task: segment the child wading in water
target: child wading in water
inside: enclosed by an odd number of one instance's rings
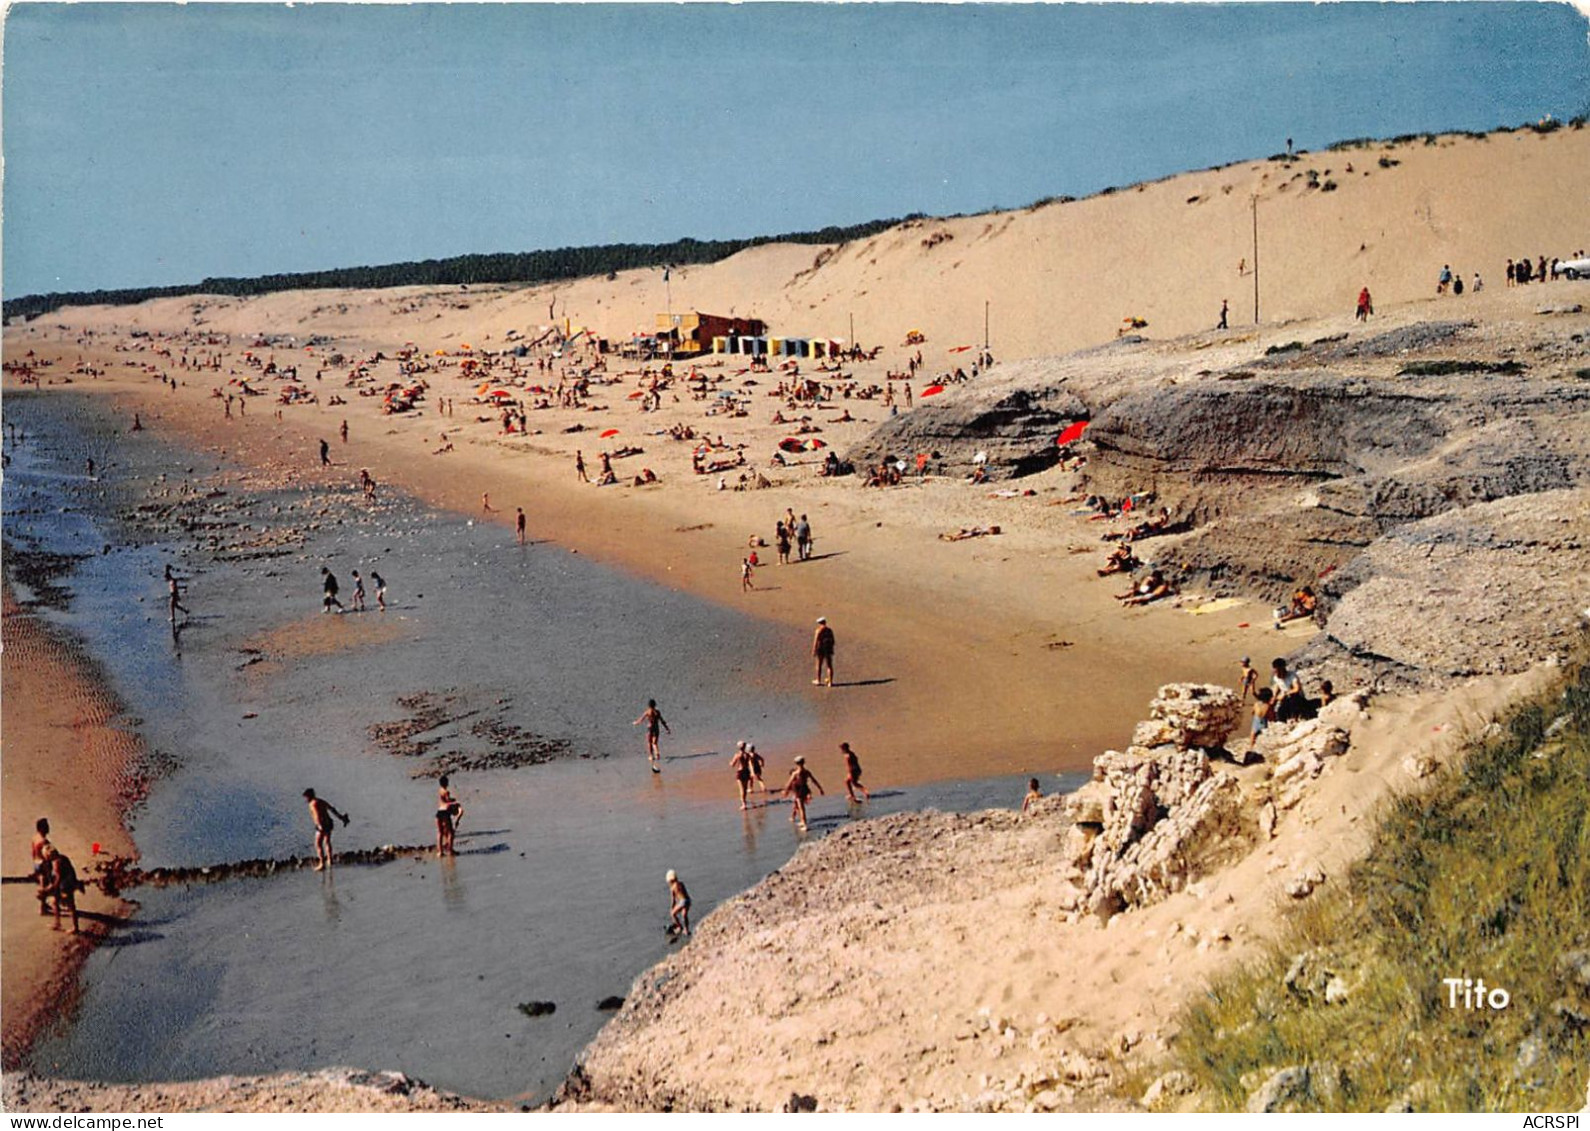
[[[689,915],[691,900],[685,885],[679,880],[675,871],[670,869],[666,874],[671,900],[671,921],[666,931],[671,941],[690,934]]]
[[[660,730],[667,730],[671,736],[671,729],[659,711],[655,700],[651,699],[642,715],[634,721],[632,725],[646,724],[648,756],[653,773],[660,773],[660,750],[659,746]]]
[[[804,832],[807,828],[806,804],[810,800],[812,787],[815,786],[819,794],[826,794],[820,783],[806,767],[804,755],[795,758],[795,763],[783,792],[792,799],[791,820]]]
[[[870,792],[861,782],[862,768],[858,757],[847,742],[841,742],[840,750],[844,757],[847,774],[845,788],[850,802],[857,803],[863,799],[870,800]],[[858,789],[863,798],[856,797]]]

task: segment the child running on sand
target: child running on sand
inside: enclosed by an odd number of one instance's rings
[[[371,570],[371,580],[375,588],[378,607],[381,612],[386,611],[386,584],[380,573]]]
[[[1040,787],[1039,778],[1029,778],[1028,789],[1020,809],[1021,814],[1026,814],[1030,812],[1035,803],[1041,800],[1043,796]]]
[[[327,801],[317,797],[313,788],[304,789],[303,796],[308,803],[312,821],[316,827],[315,844],[317,860],[314,870],[319,871],[329,868],[332,863],[332,847],[331,838],[334,827],[333,818],[341,819],[345,828],[349,823],[351,817],[337,809]]]
[[[647,729],[647,751],[652,773],[660,773],[660,729],[665,730],[671,735],[671,729],[657,707],[655,699],[649,699],[647,708],[631,725],[645,724]]]
[[[825,795],[824,789],[812,773],[806,768],[804,756],[798,756],[783,791],[784,795],[792,799],[791,821],[796,823],[802,832],[808,828],[806,806],[811,796],[812,787],[815,786],[819,794]]]
[[[861,782],[862,768],[858,757],[847,742],[841,742],[840,750],[844,757],[847,774],[845,788],[850,802],[858,804],[861,799],[870,800],[870,792]],[[859,790],[863,797],[859,800],[856,793]]]
[[[671,941],[690,934],[689,919],[691,900],[688,891],[673,869],[669,869],[665,878],[669,888],[671,903],[671,921],[666,931]]]

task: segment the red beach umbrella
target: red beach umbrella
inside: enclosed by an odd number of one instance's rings
[[[970,345],[960,345],[962,346],[952,347],[947,351],[950,353],[958,353],[967,351],[974,347]]]
[[[1083,433],[1091,422],[1086,420],[1073,423],[1060,433],[1056,440],[1057,446],[1064,446],[1075,442],[1081,438]]]
[[[605,439],[610,438],[619,434],[619,430],[615,428],[611,428],[600,433],[600,438]]]
[[[809,438],[805,443],[806,450],[813,451],[820,449],[827,446],[825,441],[817,438]]]
[[[645,390],[637,390],[628,394],[626,399],[631,400],[642,398],[645,394]]]
[[[945,386],[938,384],[934,384],[923,389],[920,395],[923,398],[940,394],[945,390]]]
[[[794,437],[787,437],[779,442],[778,447],[784,451],[793,453],[802,450],[802,441]]]

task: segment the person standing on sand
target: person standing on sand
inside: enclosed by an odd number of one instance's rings
[[[825,795],[824,789],[812,773],[806,768],[804,756],[798,756],[782,794],[792,799],[791,821],[797,824],[800,830],[804,831],[808,828],[806,806],[811,796],[811,791],[814,786],[819,794]]]
[[[748,810],[748,796],[752,777],[751,756],[745,741],[741,740],[736,743],[736,751],[731,761],[731,767],[734,771],[740,797],[740,807],[742,811]]]
[[[798,558],[802,561],[808,560],[811,554],[813,541],[811,527],[806,515],[802,514],[799,521],[793,524],[793,528]]]
[[[779,564],[788,564],[790,551],[792,546],[791,533],[789,528],[785,524],[783,520],[779,520],[776,526],[775,539]]]
[[[1228,324],[1229,304],[1227,300],[1223,298],[1217,328],[1223,330],[1228,329]]]
[[[754,590],[753,577],[753,567],[750,557],[742,558],[741,572],[742,592]]]
[[[343,419],[340,426],[339,432],[341,441],[345,444],[348,442],[349,428],[347,420]]]
[[[71,860],[52,845],[46,845],[44,852],[46,891],[54,900],[54,929],[60,930],[62,906],[70,911],[73,935],[80,934],[76,896],[84,887]]]
[[[329,614],[333,605],[340,611],[344,611],[344,607],[338,599],[339,585],[335,576],[328,567],[322,566],[321,571],[323,582],[323,611]]]
[[[671,729],[657,707],[655,699],[648,699],[648,706],[641,716],[633,721],[632,725],[645,725],[648,757],[653,773],[660,773],[660,730],[667,730],[671,737]]]
[[[578,480],[584,483],[589,483],[587,471],[582,450],[576,450],[575,468]]]
[[[165,578],[168,586],[168,620],[175,625],[176,615],[179,611],[187,615],[191,615],[190,610],[180,602],[180,583],[168,564],[166,568]]]
[[[457,823],[462,813],[462,807],[450,792],[448,776],[444,775],[439,778],[437,810],[435,815],[438,837],[437,844],[438,856],[456,856],[454,841]]]
[[[814,635],[812,649],[815,665],[813,685],[822,685],[825,668],[827,672],[827,687],[833,687],[833,660],[835,648],[835,636],[825,617],[819,617]]]
[[[688,891],[673,869],[669,869],[666,874],[665,878],[669,888],[671,905],[670,912],[671,920],[666,932],[671,940],[690,935],[689,916],[691,901]]]
[[[333,818],[340,819],[346,828],[351,818],[324,799],[317,797],[313,788],[304,789],[303,796],[307,802],[315,829],[315,846],[317,862],[313,870],[320,871],[332,866],[332,834],[334,827]]]
[[[1357,321],[1367,322],[1368,317],[1373,313],[1371,296],[1367,286],[1362,288],[1358,297],[1355,317]]]
[[[1256,669],[1251,666],[1249,657],[1243,656],[1240,662],[1242,670],[1239,691],[1240,699],[1245,700],[1251,697],[1256,697],[1256,692],[1258,688],[1259,675]]]
[[[49,839],[50,827],[48,819],[41,817],[36,822],[36,830],[31,843],[31,857],[33,862],[40,916],[49,915],[49,878],[46,863],[46,850],[54,849]]]
[[[371,574],[371,580],[375,588],[379,611],[386,612],[386,583],[380,574],[372,569]]]
[[[491,505],[489,499],[489,492],[483,492],[482,497],[482,509],[483,513],[495,513],[494,509]]]
[[[351,603],[354,611],[365,611],[366,605],[366,593],[364,583],[359,571],[353,570],[352,575],[354,585]]]
[[[851,803],[859,803],[861,799],[870,800],[870,791],[861,783],[862,769],[859,758],[851,748],[848,742],[842,742],[839,747],[844,758],[847,774],[845,785],[848,798]],[[859,800],[856,795],[858,789],[863,797]]]
[[[526,516],[522,507],[516,507],[516,541],[519,546],[524,546],[526,543]]]
[[[322,439],[319,443],[320,462],[322,466],[329,466],[331,463],[329,456],[330,447],[328,442]]]

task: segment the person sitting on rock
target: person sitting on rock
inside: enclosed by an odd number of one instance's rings
[[[1280,624],[1302,619],[1312,618],[1317,608],[1317,597],[1310,586],[1304,586],[1295,592],[1287,609],[1277,613],[1276,623]]]

